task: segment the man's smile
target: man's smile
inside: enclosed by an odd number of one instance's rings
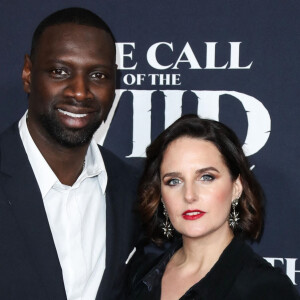
[[[84,107],[73,105],[66,104],[62,104],[55,108],[55,110],[59,119],[64,128],[82,129],[88,126],[96,121],[99,117],[97,113],[99,109],[95,107]]]
[[[82,118],[86,116],[88,115],[86,114],[74,113],[70,112],[60,109],[58,109],[58,111],[68,116],[75,118]]]

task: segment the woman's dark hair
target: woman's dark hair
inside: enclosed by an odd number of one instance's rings
[[[189,137],[211,142],[215,145],[221,154],[224,161],[229,170],[233,181],[239,176],[243,187],[243,191],[239,200],[238,210],[240,219],[237,226],[234,230],[234,236],[240,236],[251,241],[258,240],[261,234],[263,226],[264,209],[263,205],[264,201],[264,196],[261,188],[250,169],[249,164],[245,156],[240,143],[235,133],[225,125],[217,121],[199,118],[197,115],[186,115],[181,117],[159,135],[146,149],[146,156],[147,154],[145,169],[139,186],[140,212],[149,238],[159,245],[166,240],[161,229],[161,224],[164,220],[163,211],[161,201],[161,187],[160,168],[165,151],[171,142],[181,137]]]

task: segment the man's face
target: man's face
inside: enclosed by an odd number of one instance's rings
[[[33,61],[26,57],[22,77],[25,92],[29,93],[28,126],[30,133],[38,139],[47,139],[67,147],[73,147],[89,142],[93,134],[107,116],[114,98],[115,84],[115,62],[114,45],[112,39],[108,33],[98,28],[68,23],[48,27],[43,33],[37,46]]]

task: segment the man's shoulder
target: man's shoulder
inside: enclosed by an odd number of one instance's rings
[[[15,122],[0,133],[0,143],[7,142],[10,140],[14,140],[19,137],[18,122]]]
[[[103,146],[98,145],[109,177],[109,175],[112,175],[122,174],[126,173],[128,177],[129,176],[133,175],[136,177],[140,177],[141,174],[143,169],[143,164],[144,160],[139,158],[134,160],[128,159],[124,160],[119,157],[108,149],[103,147]]]
[[[19,132],[18,125],[18,123],[16,122],[6,129],[1,133],[0,134],[0,154],[1,168],[3,167],[3,163],[9,163],[10,167],[15,167],[20,163],[22,164],[25,159],[26,161],[26,155],[21,139]]]

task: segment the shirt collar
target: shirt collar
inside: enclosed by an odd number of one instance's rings
[[[23,116],[19,122],[19,129],[21,138],[27,155],[32,168],[43,198],[46,197],[45,196],[58,179],[44,158],[35,144],[28,130],[26,119],[27,119],[27,111]]]
[[[26,112],[19,122],[19,130],[20,134],[24,147],[38,184],[43,198],[44,198],[49,191],[55,183],[59,182],[58,178],[52,170],[39,150],[33,140],[29,132],[26,121],[27,117],[27,110]],[[90,177],[98,176],[99,182],[101,188],[103,193],[105,193],[107,182],[107,171],[106,173],[104,162],[99,149],[94,139],[92,139],[87,151],[85,159],[85,165],[83,171],[74,184],[73,187],[78,187],[85,178]]]
[[[103,159],[102,157],[98,146],[94,139],[92,139],[87,151],[87,153],[85,159],[85,165],[83,170],[81,174],[77,180],[74,184],[74,187],[77,183],[79,185],[85,178],[90,177],[98,176],[99,180],[99,183],[103,193],[104,195],[106,187],[108,178]]]

